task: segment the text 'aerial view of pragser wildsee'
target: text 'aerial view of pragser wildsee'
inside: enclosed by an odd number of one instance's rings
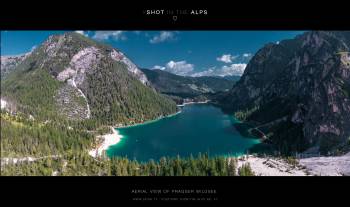
[[[31,31],[1,31],[1,176],[78,176],[82,175],[101,176],[345,176],[350,175],[350,31]]]

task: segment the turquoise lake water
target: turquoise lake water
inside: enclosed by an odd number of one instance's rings
[[[119,156],[126,157],[140,161],[147,161],[151,159],[158,160],[162,157],[170,157],[174,156],[187,157],[191,155],[196,156],[200,153],[208,153],[210,157],[219,155],[226,156],[230,155],[235,156],[245,153],[252,147],[261,141],[251,138],[242,137],[233,126],[236,121],[233,116],[223,113],[220,108],[207,104],[193,104],[182,107],[182,112],[176,115],[146,124],[117,129],[123,137],[119,143],[108,148],[107,153],[108,157]]]

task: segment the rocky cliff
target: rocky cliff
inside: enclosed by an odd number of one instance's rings
[[[270,140],[283,152],[303,151],[314,146],[324,153],[334,151],[349,143],[350,131],[350,52],[350,32],[336,32],[312,31],[300,35],[293,39],[281,41],[278,45],[271,43],[266,45],[256,53],[249,63],[241,79],[227,94],[223,95],[219,99],[224,108],[233,111],[247,111],[247,121],[251,122],[258,126],[264,125],[260,128],[270,135]]]

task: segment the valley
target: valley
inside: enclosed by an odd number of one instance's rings
[[[228,79],[227,77],[203,76],[199,77],[192,77],[176,75],[172,73],[157,69],[149,70],[151,69],[141,69],[144,73],[151,84],[157,91],[168,96],[168,97],[172,99],[178,104],[183,104],[186,102],[191,102],[206,101],[217,92],[227,91],[232,88],[238,77],[232,77],[232,79]]]
[[[65,175],[170,176],[244,176],[259,175],[264,176],[349,175],[350,161],[350,74],[347,51],[350,47],[350,32],[336,32],[311,31],[277,43],[268,43],[258,50],[249,61],[242,76],[197,76],[174,74],[168,69],[141,69],[119,49],[74,32],[52,35],[36,48],[22,55],[10,56],[1,56],[1,175],[48,175],[61,176]],[[193,65],[188,64],[180,67],[187,69]],[[231,59],[224,62],[233,64]],[[226,71],[229,66],[222,66]]]

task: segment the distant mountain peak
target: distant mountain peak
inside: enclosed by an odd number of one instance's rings
[[[32,51],[27,53],[18,55],[13,55],[1,56],[1,78],[3,78],[15,68],[26,58],[30,55]]]
[[[148,69],[142,69],[143,72],[147,77],[153,87],[158,91],[162,93],[166,94],[170,96],[179,103],[182,103],[181,100],[187,98],[192,98],[200,96],[212,94],[217,92],[224,91],[231,89],[235,81],[229,78],[218,77],[212,76],[203,76],[199,77],[183,76],[177,75],[163,70],[155,69],[152,70]]]
[[[61,62],[63,67],[64,68],[59,68],[53,69],[53,75],[56,76],[61,72],[66,69],[71,70],[71,64],[79,59],[81,64],[87,61],[91,61],[91,59],[88,60],[89,56],[91,58],[97,55],[96,64],[101,57],[107,58],[111,58],[115,61],[121,62],[126,65],[129,72],[135,77],[140,80],[143,84],[147,85],[148,81],[146,77],[138,67],[123,53],[117,49],[110,46],[102,43],[96,42],[85,36],[74,32],[68,32],[61,35],[51,35],[41,46],[43,51],[45,52],[46,56],[42,63],[41,62],[41,67],[50,67],[52,61],[49,60],[53,58],[55,62]]]

